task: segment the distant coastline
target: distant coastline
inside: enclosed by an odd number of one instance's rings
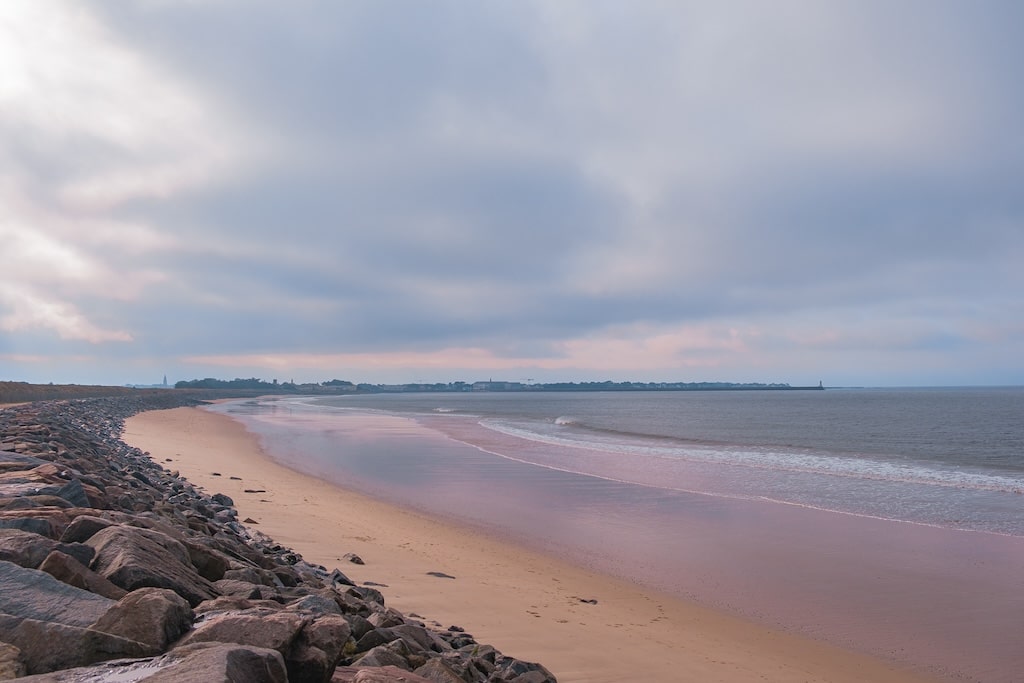
[[[615,382],[611,381],[535,383],[531,381],[500,381],[490,380],[471,382],[383,384],[355,383],[336,379],[320,383],[268,382],[256,378],[227,380],[207,378],[201,380],[181,381],[175,384],[176,389],[200,389],[257,391],[268,394],[319,394],[326,395],[380,393],[422,393],[426,392],[449,393],[480,392],[581,392],[636,391],[652,392],[667,391],[817,391],[826,389],[821,382],[815,386],[793,386],[787,383],[683,382]]]

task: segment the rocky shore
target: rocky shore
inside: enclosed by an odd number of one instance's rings
[[[355,585],[341,570],[315,565],[239,521],[231,499],[223,494],[208,495],[120,439],[124,420],[137,412],[197,404],[195,400],[169,392],[161,394],[33,403],[0,410],[0,680],[71,682],[129,681],[408,682],[466,683],[483,682],[552,683],[556,680],[544,667],[505,656],[454,625],[445,629],[389,608],[380,592],[368,585]]]

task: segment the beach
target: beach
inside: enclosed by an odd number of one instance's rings
[[[193,408],[146,412],[127,420],[123,440],[150,453],[153,459],[210,492],[231,496],[242,520],[302,554],[306,561],[341,570],[358,583],[379,584],[389,606],[445,627],[456,625],[516,657],[542,663],[562,681],[683,680],[722,681],[925,681],[933,679],[882,660],[756,624],[529,551],[498,537],[483,534],[366,497],[279,465],[264,453],[257,438],[231,417]],[[352,552],[366,562],[360,566],[342,558]]]

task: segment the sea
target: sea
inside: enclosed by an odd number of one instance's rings
[[[945,680],[1024,681],[1024,387],[988,388],[829,389],[822,391],[509,392],[364,394],[327,397],[263,398],[226,403],[212,408],[242,420],[280,462],[345,487],[516,543],[656,591],[874,656]]]

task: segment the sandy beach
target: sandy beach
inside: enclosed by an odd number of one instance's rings
[[[563,681],[760,681],[905,682],[934,680],[877,659],[761,626],[585,570],[495,539],[374,500],[279,465],[263,452],[258,441],[239,421],[193,407],[143,413],[128,420],[123,440],[151,453],[153,459],[212,493],[221,492],[232,497],[242,519],[303,555],[308,561],[344,571],[353,581],[378,583],[389,605],[407,614],[414,613],[430,624],[462,626],[481,642],[489,643],[514,656],[543,663]],[[366,562],[359,566],[341,558],[353,552]]]

